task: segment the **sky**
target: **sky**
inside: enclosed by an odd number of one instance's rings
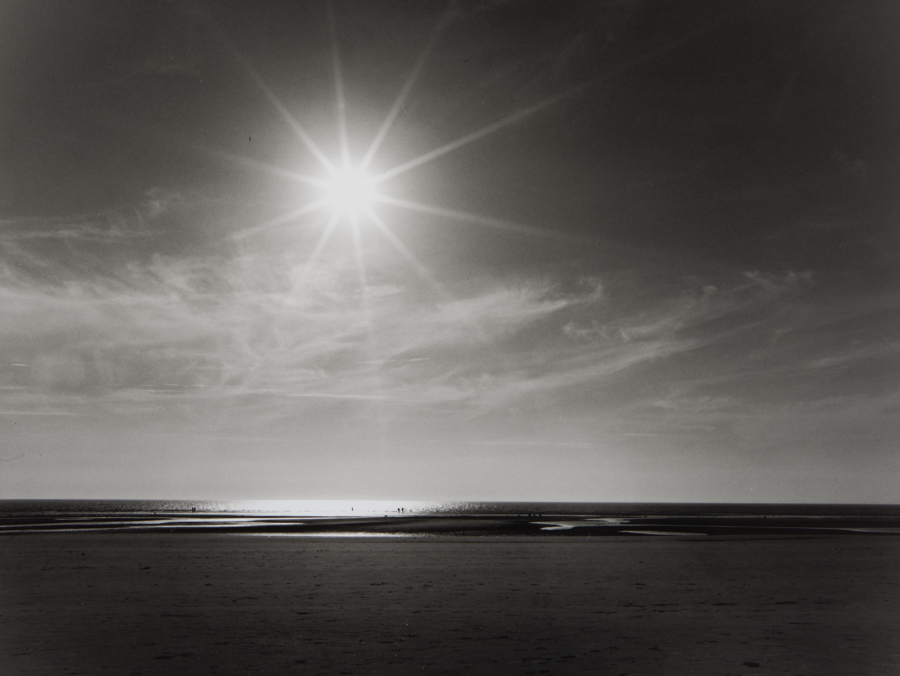
[[[354,499],[900,503],[900,311],[900,9],[895,2],[814,0],[721,2],[474,0],[261,1],[3,0],[0,8],[0,498]]]

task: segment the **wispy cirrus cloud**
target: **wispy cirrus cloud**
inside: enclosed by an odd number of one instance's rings
[[[636,281],[609,289],[599,276],[571,279],[546,277],[487,278],[448,299],[424,296],[399,279],[373,272],[363,290],[353,257],[329,256],[308,267],[289,254],[248,248],[219,254],[130,256],[103,258],[81,250],[64,225],[43,225],[71,243],[64,268],[58,266],[59,255],[0,233],[1,263],[17,256],[15,244],[27,249],[30,267],[13,260],[0,277],[0,304],[3,310],[0,355],[0,397],[9,411],[28,406],[71,412],[108,411],[142,415],[161,405],[181,407],[189,417],[227,409],[261,420],[289,419],[310,409],[380,406],[380,415],[410,415],[427,410],[438,415],[478,416],[512,407],[536,407],[565,400],[586,388],[600,392],[627,373],[641,371],[643,381],[665,383],[673,360],[704,360],[703,377],[679,375],[687,389],[671,401],[726,396],[703,388],[726,389],[752,368],[786,368],[778,357],[806,322],[821,321],[821,311],[798,315],[789,311],[816,287],[811,273],[751,272],[686,279],[673,277],[670,292]],[[809,368],[831,364],[882,348],[868,343],[834,353],[810,353]],[[142,238],[157,214],[151,204],[143,216],[118,229]],[[658,405],[638,393],[635,405]],[[85,238],[92,238],[95,225],[84,225]],[[773,354],[760,357],[766,339]],[[615,406],[630,406],[628,396]]]
[[[148,190],[143,199],[130,208],[112,209],[103,212],[53,217],[41,216],[0,219],[0,248],[8,259],[13,253],[7,248],[16,244],[27,249],[30,244],[40,246],[40,241],[56,240],[65,244],[77,246],[78,241],[88,245],[74,254],[84,256],[89,254],[89,247],[107,243],[121,244],[124,240],[136,238],[143,239],[158,234],[153,225],[154,220],[164,216],[185,203],[185,196],[181,193],[156,187]],[[45,246],[39,250],[44,256],[49,254]]]
[[[11,269],[0,280],[0,299],[6,320],[0,329],[7,363],[28,369],[27,385],[48,394],[120,396],[135,390],[195,397],[261,392],[277,395],[302,395],[312,384],[320,392],[322,382],[333,384],[373,370],[364,361],[381,361],[380,370],[391,369],[400,355],[417,350],[427,352],[441,346],[477,345],[494,342],[571,303],[571,299],[552,297],[548,286],[533,284],[486,289],[469,297],[437,302],[410,301],[392,284],[372,284],[363,295],[356,287],[354,267],[341,260],[321,263],[314,271],[283,260],[265,260],[257,256],[225,258],[152,256],[145,264],[132,261],[91,270],[88,257],[78,258],[76,249],[65,279],[60,280]],[[52,270],[52,258],[33,251],[30,256]],[[321,394],[354,397],[353,386],[332,391]],[[403,369],[417,362],[403,359]]]

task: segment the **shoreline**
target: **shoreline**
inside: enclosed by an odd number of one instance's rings
[[[648,535],[693,536],[804,536],[845,534],[879,536],[900,535],[900,517],[884,516],[875,517],[793,516],[645,516],[641,515],[609,517],[561,515],[443,515],[439,516],[395,515],[379,517],[327,517],[220,514],[142,514],[120,515],[91,514],[87,515],[0,515],[0,535],[96,531],[193,534],[208,533],[240,533],[313,535],[320,533],[356,535],[394,533],[405,535],[462,536],[512,536],[569,537],[574,536],[597,537]]]

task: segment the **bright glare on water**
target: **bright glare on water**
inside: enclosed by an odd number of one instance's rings
[[[350,500],[250,500],[221,503],[212,503],[224,506],[214,511],[279,515],[322,516],[378,516],[403,513],[414,514],[427,514],[443,511],[442,503],[418,501]],[[208,511],[207,503],[197,503],[204,506],[203,511]]]

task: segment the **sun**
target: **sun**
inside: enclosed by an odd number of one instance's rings
[[[306,264],[311,267],[335,233],[345,224],[351,230],[360,274],[364,278],[363,229],[373,228],[429,282],[436,284],[430,274],[378,213],[381,205],[438,218],[471,223],[523,235],[554,236],[553,231],[457,209],[409,200],[391,194],[390,181],[523,120],[581,91],[593,81],[550,96],[413,158],[392,167],[380,167],[376,157],[389,135],[420,75],[436,42],[458,14],[449,8],[436,23],[420,55],[366,151],[356,155],[360,148],[352,141],[347,122],[347,103],[339,53],[334,15],[330,3],[328,16],[336,102],[335,119],[339,152],[329,156],[294,114],[266,83],[236,47],[229,44],[234,58],[279,114],[298,141],[319,164],[321,171],[315,175],[289,170],[223,151],[211,151],[215,154],[251,167],[264,170],[302,186],[304,199],[309,197],[308,187],[314,187],[318,193],[312,199],[267,220],[237,232],[232,237],[240,240],[263,233],[276,226],[308,222],[304,218],[322,211],[330,212]]]
[[[373,203],[377,197],[374,180],[362,167],[347,165],[335,169],[322,181],[322,188],[325,194],[325,199],[335,216],[356,219],[361,215],[370,211]]]

